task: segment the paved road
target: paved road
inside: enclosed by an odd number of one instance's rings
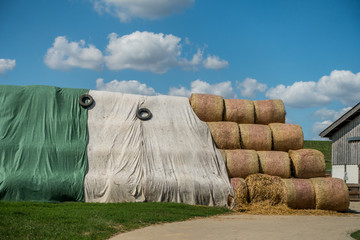
[[[356,230],[360,230],[360,202],[356,203],[352,202],[349,208],[356,213],[351,216],[270,216],[248,215],[227,215],[211,217],[211,218],[198,219],[181,222],[170,223],[155,225],[125,233],[120,234],[110,239],[113,240],[139,240],[143,239],[150,240],[159,240],[163,239],[172,240],[197,240],[201,239],[212,240],[235,240],[239,239],[244,240],[285,239],[298,240],[296,239],[307,240],[314,239],[319,240],[324,239],[325,240],[337,239],[341,240],[348,239],[352,239],[349,234]]]

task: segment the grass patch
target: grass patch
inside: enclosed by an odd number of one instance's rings
[[[52,203],[18,202],[8,202],[0,201],[0,239],[106,239],[115,234],[157,223],[181,221],[196,217],[204,217],[219,214],[230,213],[231,211],[225,208],[194,206],[184,204],[168,203],[82,203]]]
[[[350,235],[351,237],[357,240],[360,240],[360,230],[359,230],[355,232],[354,232]]]
[[[332,142],[330,141],[317,141],[305,140],[304,143],[304,148],[309,149],[314,149],[318,150],[323,153],[325,157],[326,165],[327,172],[331,171],[332,167],[331,161],[332,153]]]

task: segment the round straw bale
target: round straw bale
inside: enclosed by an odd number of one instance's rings
[[[278,99],[274,99],[272,100],[262,100],[254,101],[255,115],[255,123],[259,124],[280,123],[285,123],[285,116],[286,114],[284,104],[282,100]]]
[[[231,178],[230,181],[232,186],[234,190],[235,200],[235,205],[239,206],[240,205],[248,203],[248,191],[246,183],[244,179],[242,178]]]
[[[222,149],[240,149],[240,135],[239,131],[238,124],[234,122],[208,122],[207,124],[217,148]]]
[[[272,138],[271,131],[268,125],[254,124],[239,124],[240,133],[241,145],[242,148],[245,149],[264,150],[264,151],[268,150],[270,151],[272,147]]]
[[[211,122],[222,121],[223,117],[224,107],[223,97],[215,95],[203,94],[193,93],[190,97],[190,104],[193,109],[195,113],[199,118],[201,120],[207,122]]]
[[[293,168],[293,176],[297,178],[306,178],[325,177],[326,169],[325,157],[324,157],[323,153],[317,150],[313,149],[301,149],[299,150],[290,150],[289,153],[291,160]]]
[[[280,151],[287,151],[291,149],[293,150],[302,149],[304,140],[303,139],[303,132],[301,126],[294,124],[274,123],[270,123],[269,126],[271,130],[273,139],[273,150]]]
[[[349,194],[348,187],[342,179],[336,178],[312,178],[311,180],[313,184],[315,192],[316,204],[316,209],[329,210],[344,212],[348,209],[350,203],[349,200]]]
[[[249,199],[251,203],[262,202],[267,202],[272,205],[278,204],[285,203],[285,187],[283,182],[282,182],[280,177],[272,176],[264,174],[254,174],[249,176],[245,180],[248,188],[249,194]]]
[[[290,159],[288,154],[287,152],[277,151],[258,151],[257,153],[259,157],[260,163],[260,173],[262,173],[274,176],[278,176],[282,178],[289,178],[291,175]]]
[[[227,167],[228,173],[230,178],[244,178],[252,174],[259,173],[259,166],[258,157],[256,151],[252,150],[245,150],[239,149],[237,150],[226,150]]]
[[[224,99],[224,103],[225,107],[224,112],[224,120],[226,121],[230,121],[240,123],[246,123],[253,124],[255,121],[254,105],[252,100],[238,99]]]
[[[289,179],[282,179],[283,183],[284,183],[285,187],[286,202],[289,207],[295,209],[314,209],[315,207],[315,192],[312,183],[309,179],[296,179],[293,178]]]

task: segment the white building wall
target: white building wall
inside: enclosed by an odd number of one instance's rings
[[[359,184],[359,170],[358,165],[346,165],[347,178],[346,183],[355,184]],[[337,178],[339,178],[345,180],[345,172],[344,165],[333,165],[332,168],[332,177]]]

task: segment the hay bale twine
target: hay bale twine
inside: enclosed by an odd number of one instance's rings
[[[324,157],[323,153],[317,150],[313,149],[301,149],[299,150],[290,150],[289,153],[292,164],[292,173],[294,177],[299,178],[306,178],[325,177],[326,169],[325,157]]]
[[[285,203],[285,190],[284,183],[282,182],[280,177],[272,176],[264,174],[254,174],[249,176],[245,180],[248,188],[249,196],[249,200],[251,203],[262,202],[266,202],[271,205],[275,205]]]
[[[239,131],[238,124],[234,122],[208,122],[207,124],[217,148],[222,149],[240,149],[240,135]]]
[[[224,113],[224,121],[230,121],[240,123],[247,123],[252,124],[255,122],[255,118],[254,105],[252,100],[238,99],[224,99],[224,106],[225,104]]]
[[[270,128],[266,125],[256,124],[239,124],[241,145],[242,149],[249,149],[269,151],[272,149],[272,137]]]
[[[223,120],[224,104],[222,96],[203,94],[193,93],[190,97],[190,104],[195,113],[199,118],[201,120],[207,122],[212,122],[221,121]]]
[[[240,206],[248,203],[248,189],[245,180],[242,178],[231,178],[230,181],[232,186],[234,190],[235,206],[239,207]]]
[[[259,124],[280,123],[285,123],[285,116],[286,114],[284,104],[282,100],[278,99],[274,99],[272,100],[260,100],[254,101],[255,115],[255,123]]]
[[[290,208],[297,209],[314,209],[315,207],[315,193],[311,180],[307,179],[296,179],[292,178],[290,179],[282,179],[283,184],[284,182],[285,188],[285,195],[286,203]]]
[[[283,178],[289,178],[291,175],[291,168],[289,155],[287,152],[277,151],[259,151],[257,152],[260,162],[260,173],[262,173]]]
[[[303,132],[301,126],[294,124],[274,123],[270,123],[269,126],[271,130],[273,139],[273,150],[280,151],[285,151],[301,149],[303,148]]]
[[[247,150],[239,149],[237,150],[226,150],[227,167],[228,173],[230,178],[244,178],[252,174],[259,173],[259,166],[258,157],[256,151],[252,150]]]
[[[335,211],[344,212],[348,209],[350,203],[349,198],[349,194],[348,187],[342,179],[336,178],[312,178],[311,180],[314,187],[315,193],[316,205],[316,209],[327,210],[331,210]]]

